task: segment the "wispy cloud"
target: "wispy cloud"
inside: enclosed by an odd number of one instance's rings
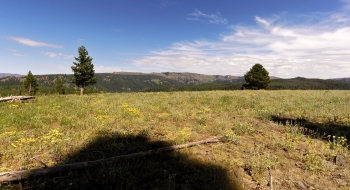
[[[57,71],[62,71],[63,73],[67,73],[72,72],[71,67],[69,66],[60,65],[50,64],[42,64],[39,66],[44,67],[50,69],[54,72],[51,73],[57,73]]]
[[[78,44],[82,45],[81,44],[83,43],[84,39],[78,39]]]
[[[106,73],[119,72],[123,70],[117,67],[100,66],[96,66],[95,64],[94,68],[96,73]]]
[[[14,37],[10,36],[6,38],[8,38],[9,39],[25,45],[35,47],[46,47],[59,48],[63,48],[62,46],[58,45],[51,44],[42,42],[35,41],[27,38]]]
[[[213,41],[200,40],[191,42],[187,41],[175,43],[166,49],[150,52],[154,55],[146,56],[140,59],[134,61],[139,67],[152,68],[155,70],[185,72],[195,72],[207,74],[224,74],[242,76],[246,72],[256,63],[260,63],[264,65],[270,73],[270,75],[287,78],[299,76],[323,78],[347,77],[350,72],[350,24],[346,16],[349,18],[350,16],[347,12],[339,12],[331,14],[313,14],[312,17],[318,17],[314,23],[307,22],[296,24],[290,24],[286,25],[286,20],[294,18],[295,14],[289,18],[288,15],[280,16],[280,19],[269,20],[269,19],[257,16],[255,18],[256,26],[246,26],[238,25],[232,26],[232,32],[229,34],[222,35],[220,39]],[[311,15],[303,15],[306,17]]]
[[[41,53],[45,55],[50,57],[51,58],[60,58],[69,59],[74,57],[74,55],[69,55],[60,53],[48,52],[42,51]]]
[[[6,49],[13,52],[17,52],[17,50],[15,49]]]
[[[13,55],[19,57],[25,56],[26,55],[15,53],[11,55]]]
[[[170,6],[173,6],[178,4],[176,1],[172,0],[157,0],[153,1],[153,6],[159,8],[166,8]]]
[[[41,64],[41,66],[52,70],[53,72],[51,73],[57,73],[57,71],[62,71],[62,73],[70,73],[72,72],[71,67],[72,66],[66,65],[48,64]],[[94,65],[94,69],[96,73],[106,73],[119,72],[123,71],[123,70],[117,67],[102,66]]]
[[[217,12],[217,14],[206,14],[196,9],[195,10],[194,12],[189,14],[189,17],[187,17],[187,20],[197,21],[208,22],[206,23],[217,24],[227,24],[228,22],[226,18],[222,18],[220,12]]]
[[[344,10],[349,11],[350,9],[350,0],[339,0],[344,3],[343,11]]]
[[[5,49],[14,53],[11,54],[14,56],[20,57],[25,56],[26,56],[26,55],[18,53],[16,52],[19,52],[15,49]]]

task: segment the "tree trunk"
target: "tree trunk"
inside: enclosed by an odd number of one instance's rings
[[[29,89],[28,90],[30,96],[31,94],[31,83],[29,81]]]
[[[18,100],[26,100],[31,99],[36,97],[33,96],[12,96],[8,97],[0,98],[0,102],[5,102],[9,101],[12,102]]]
[[[81,87],[80,90],[80,95],[82,96],[84,93],[84,87]]]

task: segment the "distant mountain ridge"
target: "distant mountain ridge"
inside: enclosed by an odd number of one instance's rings
[[[193,73],[180,73],[174,72],[152,73],[122,72],[116,72],[114,73],[96,73],[95,75],[98,79],[97,83],[89,88],[95,91],[114,92],[131,92],[154,91],[192,91],[215,90],[236,90],[240,89],[245,80],[243,76],[220,75],[208,75]],[[309,79],[300,77],[289,79],[282,79],[277,77],[269,76],[272,80],[270,87],[271,90],[293,89],[305,90],[309,89],[318,90],[350,90],[350,78],[332,79],[322,80],[324,79]],[[50,75],[35,75],[39,84],[40,92],[46,94],[54,93],[55,82],[57,79],[61,79],[67,89],[71,90],[67,93],[73,93],[75,88],[74,84],[71,82],[74,74],[52,74]],[[0,77],[0,93],[7,95],[8,94],[21,94],[22,85],[24,79],[23,75],[16,74],[0,73],[0,76],[6,76],[3,78]]]
[[[332,80],[334,80],[346,82],[350,83],[350,77],[346,78],[336,78]]]
[[[17,74],[7,73],[0,73],[0,79],[3,78],[10,76],[15,77],[23,77],[24,75]]]
[[[93,87],[104,90],[108,92],[134,92],[141,91],[146,89],[159,87],[164,86],[172,86],[193,85],[207,83],[211,83],[217,81],[225,81],[229,83],[235,83],[245,81],[242,77],[231,76],[227,75],[226,76],[218,75],[205,75],[193,73],[177,73],[173,72],[157,73],[149,73],[123,72],[117,72],[113,73],[96,73],[95,75],[98,79],[98,81]],[[55,86],[55,82],[58,78],[62,79],[64,85],[68,88],[74,88],[74,84],[72,84],[71,79],[73,78],[73,74],[65,75],[67,74],[55,74],[53,75],[35,75],[39,84],[39,86],[52,88]],[[0,79],[0,86],[19,85],[23,82],[23,78],[8,76],[8,77]]]

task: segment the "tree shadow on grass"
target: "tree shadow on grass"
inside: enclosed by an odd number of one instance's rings
[[[30,179],[23,183],[25,188],[32,189],[105,189],[157,189],[161,190],[190,189],[242,189],[237,179],[224,168],[216,165],[205,164],[189,158],[189,156],[178,151],[171,151],[118,162],[110,164],[103,164],[93,168],[86,168],[75,171],[62,172],[58,175]],[[86,146],[80,150],[66,156],[66,163],[89,161],[101,159],[156,149],[157,148],[171,146],[170,142],[158,141],[153,141],[148,137],[147,133],[143,133],[136,135],[127,135],[114,132],[101,131],[98,137],[88,142]]]
[[[271,120],[275,122],[280,123],[284,125],[288,124],[292,126],[297,124],[303,128],[301,132],[306,135],[321,138],[327,137],[327,135],[335,136],[340,137],[338,136],[343,136],[347,138],[348,139],[350,139],[350,126],[346,125],[339,124],[335,121],[330,121],[326,123],[320,123],[310,122],[309,120],[303,119],[296,119],[284,117],[275,116],[271,116]]]

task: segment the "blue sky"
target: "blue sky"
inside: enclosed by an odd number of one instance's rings
[[[107,72],[191,72],[195,73],[243,76],[255,63],[260,63],[270,72],[270,76],[289,78],[300,76],[310,78],[332,78],[349,77],[350,69],[350,0],[206,0],[58,0],[0,0],[0,73],[9,73],[26,74],[30,70],[35,74],[72,74],[71,67],[74,60],[74,56],[78,57],[78,47],[84,45],[92,58],[96,73]]]

